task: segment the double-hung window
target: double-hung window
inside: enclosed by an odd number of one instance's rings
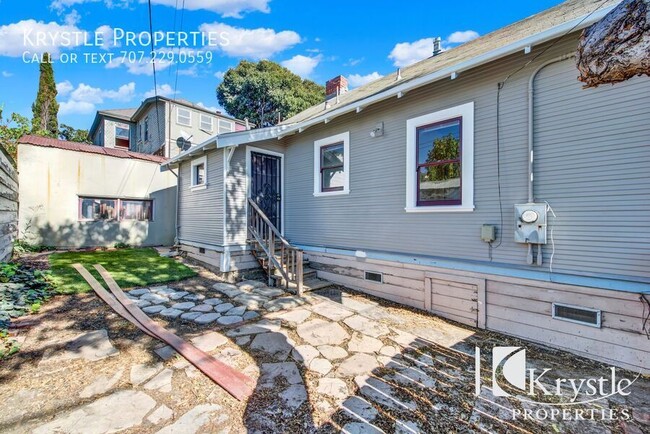
[[[196,159],[191,162],[190,189],[201,189],[207,187],[207,158],[204,156]]]
[[[149,140],[149,117],[147,116],[144,121],[144,140],[145,142]]]
[[[473,136],[474,110],[473,103],[465,104],[407,120],[407,183],[406,212],[472,211],[474,207],[473,202]]]
[[[204,131],[212,133],[213,129],[213,118],[209,115],[201,114],[200,117],[200,129]]]
[[[314,196],[321,196],[343,194],[349,194],[349,132],[340,134],[315,141],[314,150]]]
[[[234,131],[234,123],[230,121],[219,119],[218,124],[218,133],[220,134]]]
[[[191,126],[191,110],[180,107],[177,107],[177,124],[187,126]]]

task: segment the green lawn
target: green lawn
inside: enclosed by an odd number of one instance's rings
[[[184,279],[197,275],[194,271],[182,264],[170,258],[162,257],[152,248],[129,248],[109,251],[69,252],[52,254],[49,258],[53,282],[56,286],[57,292],[65,294],[78,293],[91,291],[90,287],[81,276],[71,265],[77,263],[81,263],[103,284],[103,280],[94,268],[93,264],[102,264],[122,288],[138,286],[145,286]]]

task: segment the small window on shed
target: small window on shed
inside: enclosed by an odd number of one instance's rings
[[[204,157],[198,158],[192,161],[191,166],[191,181],[190,188],[196,189],[197,188],[205,188],[207,185],[207,159],[204,155]]]

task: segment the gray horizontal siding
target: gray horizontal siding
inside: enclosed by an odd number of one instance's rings
[[[650,113],[650,79],[638,77],[616,85],[584,90],[575,79],[575,66],[569,61],[547,66],[537,77],[535,97],[535,199],[549,201],[558,216],[552,219],[556,249],[553,261],[554,270],[620,274],[633,277],[647,278],[650,259],[650,234],[644,230],[650,225]]]
[[[576,39],[569,37],[521,72],[511,77],[501,94],[501,191],[503,211],[502,245],[490,254],[488,246],[480,240],[481,224],[500,224],[496,169],[496,84],[529,59],[521,53],[479,69],[461,73],[455,81],[445,80],[408,93],[404,97],[367,107],[360,114],[349,114],[286,139],[285,233],[292,242],[300,244],[383,251],[506,264],[535,269],[526,265],[526,246],[514,243],[513,204],[527,201],[527,85],[531,73],[544,61],[575,50]],[[650,281],[647,265],[650,241],[644,231],[648,224],[650,159],[647,153],[650,119],[650,80],[643,78],[597,90],[581,90],[573,62],[562,63],[558,71],[546,67],[539,76],[536,109],[537,164],[536,198],[550,202],[559,216],[553,221],[555,246],[554,270],[575,274],[628,276],[636,280]],[[474,181],[475,211],[470,213],[435,213],[413,214],[404,212],[406,188],[406,119],[468,102],[475,102],[475,156]],[[315,140],[346,131],[350,132],[350,195],[313,198],[313,144]],[[379,121],[384,121],[384,136],[372,139],[368,134]],[[551,249],[550,244],[544,248],[544,269],[548,269]],[[597,219],[585,219],[592,213],[598,214]],[[560,74],[557,80],[548,78],[555,73]],[[603,170],[607,164],[615,173]],[[560,83],[557,89],[548,86]]]
[[[226,196],[228,213],[226,234],[227,240],[227,244],[241,245],[245,244],[247,236],[246,222],[247,196],[248,191],[247,180],[247,169],[246,164],[247,146],[244,145],[237,147],[231,159],[230,163],[228,179],[226,186]],[[277,140],[272,142],[256,143],[251,146],[284,154],[285,150],[284,145]],[[293,181],[285,175],[284,179],[286,184]]]
[[[185,241],[218,246],[223,245],[223,212],[224,208],[223,195],[223,150],[212,150],[207,153],[207,188],[194,191],[190,190],[190,183],[191,161],[183,162],[180,168],[179,215],[179,237],[181,241]]]

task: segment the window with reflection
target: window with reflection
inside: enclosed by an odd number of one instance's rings
[[[417,206],[448,205],[462,204],[461,164],[462,152],[462,118],[456,118],[421,126],[416,129]]]

